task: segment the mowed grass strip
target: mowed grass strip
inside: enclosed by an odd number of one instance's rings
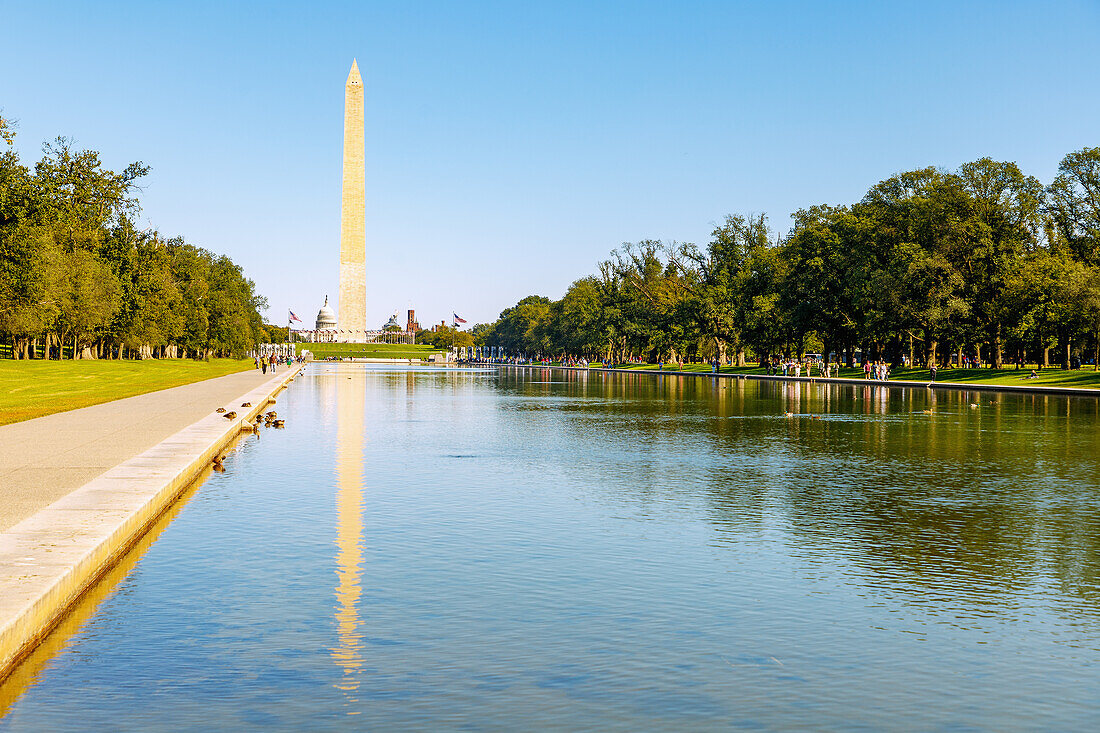
[[[309,350],[315,359],[324,359],[329,357],[344,358],[419,359],[427,360],[432,353],[443,353],[442,349],[426,345],[390,344],[322,343],[304,343],[298,345],[298,351]]]
[[[1029,372],[1038,367],[1033,364],[1019,370],[1013,367],[1005,369],[973,368],[966,369],[954,368],[938,370],[936,381],[990,386],[1001,385],[1010,385],[1034,388],[1083,388],[1100,389],[1100,371],[1094,371],[1090,365],[1077,370],[1065,370],[1055,367],[1048,367],[1038,371],[1036,379],[1028,379]],[[928,369],[898,369],[890,372],[890,380],[930,382],[932,378]],[[765,375],[765,370],[758,366],[722,367],[720,373],[727,374]],[[685,364],[681,371],[675,365],[666,363],[663,370],[708,373],[713,369],[709,364]],[[834,370],[834,377],[858,379],[865,378],[862,368],[842,368],[838,375]],[[640,364],[622,363],[614,368],[657,371],[657,364]],[[813,377],[821,376],[815,367]],[[807,376],[804,369],[802,375]]]
[[[1090,365],[1077,370],[1066,370],[1050,367],[1037,371],[1037,378],[1028,379],[1031,370],[1036,368],[1035,364],[1019,370],[1014,368],[1004,369],[973,368],[967,369],[939,369],[935,381],[984,385],[1007,385],[1037,387],[1100,388],[1100,372],[1094,371]],[[931,381],[930,372],[926,369],[900,369],[890,373],[890,379],[920,381]],[[863,373],[860,368],[859,373],[859,378],[863,378]]]
[[[33,360],[29,361],[0,360],[0,426],[58,412],[80,408],[221,376],[254,368],[253,360],[214,359],[207,362],[184,359],[165,359],[140,361],[92,360],[64,361]]]

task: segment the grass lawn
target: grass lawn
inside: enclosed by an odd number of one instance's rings
[[[1012,385],[1038,387],[1100,388],[1100,372],[1094,371],[1090,365],[1077,370],[1067,370],[1051,367],[1038,371],[1037,379],[1026,379],[1035,365],[1030,365],[1020,370],[1010,368],[997,370],[984,368],[964,369],[940,369],[937,374],[937,381],[983,385]],[[926,382],[932,381],[928,369],[899,369],[891,372],[890,379]],[[764,370],[757,366],[737,367],[722,367],[722,374],[765,374]],[[657,364],[617,364],[615,368],[657,371]],[[838,377],[864,379],[864,371],[859,368],[848,369],[844,367]],[[682,371],[710,373],[710,364],[685,364]],[[675,370],[675,366],[665,364],[665,371]],[[814,377],[821,376],[815,371]]]
[[[1087,366],[1078,370],[1065,370],[1049,367],[1039,371],[1037,379],[1027,379],[1033,366],[1018,370],[1014,368],[994,370],[985,368],[963,369],[940,369],[937,373],[936,381],[973,384],[978,385],[1005,385],[1086,388],[1100,388],[1100,373]],[[921,381],[932,381],[928,369],[916,369],[910,370],[901,369],[891,372],[890,379]],[[849,370],[859,372],[859,378],[863,377],[862,370]]]
[[[253,360],[215,359],[207,362],[184,359],[126,360],[31,361],[0,360],[0,425],[6,424],[195,382],[253,368]]]
[[[405,359],[427,359],[432,353],[443,353],[442,349],[425,345],[389,344],[319,343],[303,343],[298,345],[299,354],[303,349],[311,351],[315,359],[324,359],[331,356],[339,358],[351,357],[356,358]]]

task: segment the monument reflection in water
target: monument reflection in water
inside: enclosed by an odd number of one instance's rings
[[[359,603],[362,595],[361,579],[363,559],[363,542],[364,436],[365,371],[337,375],[335,402],[338,410],[336,452],[337,492],[336,562],[337,568],[336,601],[337,644],[332,651],[333,658],[345,674],[336,686],[349,694],[359,688],[359,672],[363,664],[362,636],[360,629]]]

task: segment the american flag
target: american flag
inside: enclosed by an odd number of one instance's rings
[[[288,309],[290,320],[293,321],[301,322],[301,319],[296,316],[297,315],[293,313],[293,311]]]
[[[453,320],[455,324],[463,323],[463,324],[467,322],[467,321],[458,316],[456,313],[453,313]]]

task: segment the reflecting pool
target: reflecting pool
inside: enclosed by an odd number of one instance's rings
[[[0,730],[646,729],[1095,729],[1100,703],[1100,401],[1082,398],[543,370],[410,370],[316,363],[279,398],[276,408],[287,427],[244,438],[218,472],[184,498],[153,536],[0,691]]]

